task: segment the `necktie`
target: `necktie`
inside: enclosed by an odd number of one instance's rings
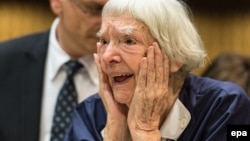
[[[54,114],[53,121],[52,129],[51,134],[51,141],[62,141],[66,130],[71,121],[71,114],[73,109],[77,104],[77,94],[76,92],[74,83],[73,78],[74,74],[83,66],[79,62],[74,60],[69,60],[65,65],[67,74],[66,79],[60,91],[58,96]]]

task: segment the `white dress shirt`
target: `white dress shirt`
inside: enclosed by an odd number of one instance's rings
[[[70,56],[61,48],[57,40],[56,35],[56,28],[58,24],[59,20],[58,18],[54,20],[52,25],[49,37],[49,44],[45,67],[43,94],[42,97],[41,118],[40,123],[40,136],[39,141],[49,141],[51,136],[51,131],[54,111],[58,95],[61,88],[66,78],[66,72],[63,66],[66,62],[70,60]],[[98,73],[94,61],[93,55],[89,55],[78,59],[79,62],[83,64],[83,67],[75,74],[74,79],[75,84],[78,96],[78,103],[79,103],[86,98],[91,95],[98,92]]]

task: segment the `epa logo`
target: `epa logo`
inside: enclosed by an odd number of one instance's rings
[[[227,125],[227,141],[250,141],[250,136],[248,135],[250,132],[250,125]]]
[[[247,131],[231,131],[231,136],[234,137],[238,138],[241,137],[247,137]]]

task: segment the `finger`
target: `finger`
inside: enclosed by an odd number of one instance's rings
[[[140,65],[139,76],[138,74],[137,88],[136,86],[137,90],[145,90],[146,86],[147,74],[147,58],[142,58]]]
[[[162,84],[163,78],[163,65],[164,67],[163,63],[163,59],[162,52],[160,49],[160,48],[156,42],[154,43],[153,43],[155,51],[154,50],[155,56],[154,54],[155,58],[155,62],[154,60],[155,64],[155,71],[156,69],[155,76],[155,82],[158,84]]]
[[[104,81],[103,76],[102,68],[101,67],[100,52],[100,45],[102,44],[98,43],[97,44],[97,53],[99,54],[94,53],[94,58],[96,66],[98,71],[99,77],[99,81],[102,82]],[[100,84],[102,84],[101,82]]]
[[[99,42],[97,42],[96,46],[97,44],[97,53],[100,54],[101,52],[100,53],[101,43]]]
[[[155,82],[154,79],[155,81],[155,65],[154,50],[154,46],[150,46],[148,49],[147,56],[148,54],[147,59],[147,83],[146,81],[147,88],[151,89],[153,86]]]
[[[99,74],[100,74],[101,68],[100,64],[99,55],[95,53],[93,54],[96,66]]]
[[[154,50],[155,52],[154,46],[149,46],[147,54],[148,54],[147,59],[147,72],[146,77],[147,75],[146,87],[146,91],[144,95],[145,99],[144,105],[143,105],[146,110],[144,112],[145,115],[151,115],[152,113],[153,104],[155,99],[155,81],[155,55]]]
[[[98,42],[97,45],[97,52],[98,54],[95,53],[94,56],[95,62],[99,75],[99,80],[100,82],[104,82],[108,80],[107,79],[104,75],[104,73],[101,66],[101,58],[100,60],[101,56],[100,49],[101,44]],[[102,84],[104,83],[99,83]]]
[[[167,57],[166,52],[162,51],[163,59],[163,82],[164,84],[168,84],[169,83],[170,75],[170,65],[168,55]]]
[[[96,64],[99,76],[99,96],[100,96],[107,111],[107,112],[114,111],[113,108],[115,104],[114,103],[113,97],[111,93],[111,89],[109,85],[108,80],[103,71],[101,67],[100,58],[100,56],[99,55],[95,53],[94,55],[95,63]]]
[[[145,96],[144,96],[146,88],[147,72],[147,59],[146,57],[142,58],[142,59],[140,63],[140,67],[138,76],[136,88],[134,93],[132,101],[130,105],[129,110],[128,120],[132,119],[138,115],[142,115],[142,113],[143,113],[141,109],[145,108],[144,104],[145,100]]]
[[[101,66],[101,62],[100,57],[101,57],[99,52],[100,46],[101,45],[97,43],[98,54],[95,53],[94,56],[96,66],[98,71],[99,79],[100,86],[99,87],[99,94],[102,98],[104,94],[110,91],[111,91],[111,89],[109,85],[108,79],[106,75],[104,73]]]
[[[94,56],[95,62],[98,72],[100,86],[99,87],[99,94],[102,98],[102,93],[103,95],[102,91],[104,88],[104,86],[103,86],[105,82],[104,79],[103,73],[101,68],[99,55],[95,53]]]

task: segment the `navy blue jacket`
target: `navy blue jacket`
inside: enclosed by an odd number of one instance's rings
[[[227,141],[227,125],[242,125],[250,125],[250,100],[243,89],[237,85],[229,82],[223,82],[207,78],[204,78],[193,75],[190,75],[185,81],[184,85],[181,91],[179,98],[186,108],[187,108],[191,115],[191,120],[186,128],[178,140],[179,141]],[[105,126],[106,122],[106,112],[103,104],[98,94],[97,94],[90,97],[81,103],[75,110],[73,114],[73,120],[72,124],[68,130],[64,141],[102,141],[101,132]]]

